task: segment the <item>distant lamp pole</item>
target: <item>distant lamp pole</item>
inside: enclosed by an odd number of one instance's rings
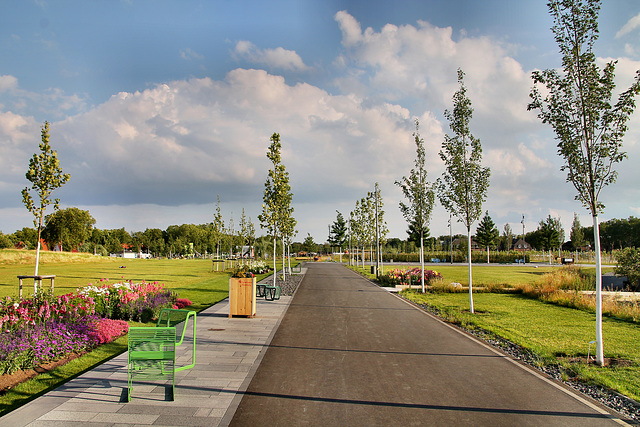
[[[523,228],[522,238],[523,244],[523,264],[527,263],[526,262],[525,251],[526,247],[525,236],[525,216],[523,213],[522,217],[522,221],[521,221]]]
[[[452,214],[450,214],[450,219],[449,217],[448,223],[450,231],[450,263],[453,264],[453,257],[452,252],[453,254],[452,233]]]

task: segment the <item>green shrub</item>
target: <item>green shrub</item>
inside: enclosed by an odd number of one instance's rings
[[[637,289],[640,285],[640,249],[634,248],[626,248],[616,254],[617,264],[615,268],[615,273],[619,275],[623,275],[627,277],[631,288]]]
[[[491,263],[516,263],[516,260],[522,260],[522,252],[510,251],[512,252],[501,252],[497,253],[491,252],[489,257]],[[393,254],[383,254],[383,261],[387,262],[391,261],[403,263],[416,263],[420,261],[418,253],[395,253]],[[451,263],[452,254],[447,251],[440,251],[438,252],[426,252],[424,258],[425,262],[431,262],[431,259],[438,259],[442,262]],[[472,263],[482,264],[486,263],[487,257],[486,252],[482,251],[474,251],[472,254]],[[467,261],[467,253],[460,251],[453,251],[453,263],[463,263]],[[526,254],[525,259],[528,264],[530,261],[530,255]]]

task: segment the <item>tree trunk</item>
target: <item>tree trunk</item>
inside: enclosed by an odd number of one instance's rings
[[[421,244],[420,253],[421,273],[421,277],[422,293],[424,294],[426,291],[425,287],[424,270],[424,249],[422,231],[421,233]]]
[[[287,279],[286,278],[286,255],[285,251],[286,245],[285,247],[285,242],[284,235],[282,239],[283,245],[283,266],[282,264],[283,280]]]
[[[468,229],[468,265],[469,287],[469,293],[470,313],[474,313],[473,297],[472,288],[472,271],[471,248],[471,241],[470,226]]]
[[[274,267],[273,280],[273,285],[276,286],[276,277],[277,273],[276,266],[276,237],[274,234],[273,245],[273,263]]]
[[[596,363],[602,367],[604,364],[603,345],[602,322],[602,270],[600,246],[600,234],[597,214],[593,216],[593,223],[596,265]]]
[[[37,241],[36,263],[35,267],[35,271],[34,275],[37,276],[38,274],[39,263],[40,247],[41,234],[42,224],[42,216],[39,220],[38,230]],[[34,279],[34,288],[37,292],[36,284],[38,280]]]

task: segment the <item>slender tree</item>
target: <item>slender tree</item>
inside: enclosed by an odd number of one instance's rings
[[[583,246],[585,242],[583,229],[580,223],[580,221],[577,213],[574,212],[574,217],[570,233],[570,239],[573,247],[576,251]]]
[[[487,263],[489,264],[490,260],[489,257],[490,247],[495,245],[497,240],[499,236],[499,232],[493,221],[489,215],[487,210],[484,216],[478,226],[476,230],[476,242],[483,247],[486,247],[487,251]]]
[[[421,282],[423,294],[425,291],[424,268],[424,240],[429,234],[429,224],[433,208],[435,196],[432,186],[427,180],[427,172],[425,164],[426,158],[424,144],[424,140],[420,137],[419,130],[419,120],[415,120],[416,129],[413,135],[416,146],[416,158],[414,161],[414,166],[411,170],[408,177],[403,177],[402,180],[395,182],[402,190],[404,196],[408,201],[408,205],[400,201],[400,209],[412,232],[419,236],[420,244]]]
[[[374,192],[368,194],[368,201],[373,217],[372,226],[373,224],[373,234],[372,239],[376,246],[376,275],[383,274],[382,253],[381,249],[388,233],[388,228],[384,218],[384,211],[383,209],[384,205],[381,194],[381,191],[377,182],[375,184]]]
[[[559,233],[557,228],[556,219],[551,217],[551,215],[544,221],[540,221],[538,229],[538,237],[539,235],[538,243],[544,251],[549,250],[549,262],[551,265],[551,249],[557,247],[558,242],[559,238]]]
[[[259,219],[263,228],[267,229],[273,238],[274,273],[276,269],[276,244],[278,236],[282,237],[284,243],[285,239],[292,237],[295,233],[295,228],[296,222],[293,216],[293,209],[291,205],[292,197],[293,196],[289,182],[289,175],[281,160],[281,148],[280,135],[275,132],[270,139],[271,143],[268,149],[267,158],[272,161],[273,168],[269,170],[267,180],[265,186],[263,209]],[[274,286],[276,282],[276,274],[274,274]],[[284,247],[283,249],[283,264],[284,262]]]
[[[220,252],[222,248],[222,240],[224,233],[224,222],[221,210],[220,201],[220,197],[218,194],[217,199],[217,203],[213,221],[212,224],[212,233],[215,246],[216,256],[216,260],[220,260]],[[216,262],[216,271],[218,271],[218,262]]]
[[[52,192],[66,183],[70,178],[70,174],[63,172],[60,166],[56,151],[52,150],[49,140],[49,133],[50,125],[46,120],[41,130],[40,154],[34,154],[30,160],[29,164],[29,168],[25,176],[32,183],[31,187],[26,187],[22,190],[23,202],[28,210],[35,216],[34,224],[37,228],[37,246],[35,271],[34,275],[38,276],[38,269],[40,249],[40,242],[46,208],[53,202],[55,211],[59,210],[59,199],[51,200]],[[31,195],[32,190],[35,193],[36,199]]]
[[[553,127],[558,143],[558,150],[565,162],[561,169],[567,172],[567,181],[573,184],[577,192],[576,199],[582,203],[592,215],[596,261],[596,362],[600,365],[604,364],[604,356],[602,330],[602,273],[598,216],[605,207],[598,198],[604,187],[615,182],[617,174],[613,167],[627,156],[622,150],[622,139],[627,130],[627,123],[635,108],[635,97],[640,91],[640,72],[636,72],[636,76],[632,86],[620,94],[614,105],[612,98],[615,87],[615,61],[608,62],[601,71],[597,64],[594,45],[598,37],[599,0],[552,0],[547,4],[554,21],[552,29],[562,57],[562,70],[551,69],[533,72],[532,77],[534,83],[530,96],[529,110],[537,110],[539,119]]]
[[[436,184],[439,200],[448,212],[457,217],[459,222],[463,223],[467,230],[467,242],[469,282],[469,292],[470,312],[474,313],[472,286],[471,235],[471,226],[480,216],[489,185],[490,171],[488,167],[481,167],[482,151],[480,141],[471,134],[469,124],[473,111],[470,100],[467,96],[463,80],[465,73],[458,68],[458,82],[460,87],[453,97],[454,106],[453,111],[445,110],[445,116],[449,121],[449,125],[455,136],[446,135],[439,155],[445,163],[445,171],[442,177],[438,179]]]
[[[353,238],[353,242],[356,246],[356,266],[358,265],[357,254],[362,247],[361,257],[363,269],[364,267],[364,248],[366,244],[366,220],[363,206],[362,205],[363,200],[357,200],[354,210],[351,214],[351,231]]]
[[[505,247],[507,251],[510,251],[511,247],[513,244],[513,238],[514,234],[511,227],[509,223],[505,223],[505,224],[503,228],[503,236]]]

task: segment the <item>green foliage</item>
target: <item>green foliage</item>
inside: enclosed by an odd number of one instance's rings
[[[259,217],[262,227],[267,230],[275,239],[279,234],[286,237],[293,236],[296,222],[292,215],[293,209],[291,206],[292,197],[291,188],[289,184],[289,175],[285,167],[281,162],[281,152],[280,134],[274,133],[270,139],[271,143],[267,153],[267,158],[273,163],[273,168],[269,170],[263,198],[264,201],[262,213]]]
[[[557,227],[556,220],[559,224],[559,220],[552,218],[550,214],[546,220],[547,221],[541,221],[538,228],[539,232],[539,239],[538,241],[540,246],[539,249],[548,250],[558,247],[559,239],[559,233]]]
[[[71,207],[63,210],[59,210],[45,217],[45,227],[42,231],[42,237],[50,247],[56,244],[61,244],[64,249],[69,250],[76,249],[90,237],[93,226],[96,222],[94,218],[90,215],[89,211],[82,210],[75,207]]]
[[[330,233],[328,241],[331,246],[336,246],[340,247],[344,246],[347,241],[347,224],[342,214],[337,210],[337,217],[335,222],[331,225],[330,229]]]
[[[593,49],[598,36],[598,17],[600,6],[600,0],[551,0],[548,8],[554,20],[553,32],[562,56],[562,73],[555,69],[533,72],[532,77],[534,84],[530,96],[532,100],[527,110],[538,110],[538,117],[553,127],[558,143],[558,149],[565,162],[561,169],[567,172],[567,181],[572,183],[577,191],[576,200],[581,201],[594,217],[605,207],[598,199],[602,189],[616,180],[617,173],[612,167],[626,157],[622,149],[622,139],[627,129],[627,122],[635,107],[634,97],[640,92],[640,73],[636,74],[635,80],[631,87],[620,94],[615,105],[611,101],[615,86],[615,61],[608,62],[602,71],[598,67]],[[545,90],[541,91],[539,86],[543,86]]]
[[[446,210],[458,218],[469,231],[471,226],[481,215],[482,205],[486,198],[489,185],[490,171],[488,167],[482,167],[482,148],[479,140],[470,133],[469,125],[473,110],[469,99],[466,94],[466,88],[463,81],[464,72],[458,68],[458,81],[460,88],[453,96],[454,106],[453,111],[445,110],[445,116],[449,121],[449,125],[455,136],[446,135],[439,155],[445,164],[445,171],[442,177],[438,179],[436,184],[439,200]]]
[[[34,224],[38,230],[36,243],[38,251],[40,247],[39,242],[46,208],[53,202],[55,211],[59,206],[59,199],[51,200],[52,192],[66,183],[70,178],[70,174],[63,172],[60,166],[56,151],[52,150],[49,140],[49,122],[45,121],[44,125],[41,130],[40,154],[34,154],[30,160],[29,164],[29,168],[25,176],[32,183],[31,187],[26,187],[22,190],[23,202],[28,210],[34,215]],[[38,269],[38,258],[36,258],[36,263],[35,270],[37,275]],[[35,193],[36,200],[31,192]]]
[[[411,241],[416,241],[424,243],[424,239],[429,236],[429,228],[428,228],[435,199],[433,187],[427,180],[427,173],[425,165],[425,157],[424,140],[420,137],[419,130],[419,122],[416,118],[416,130],[413,135],[416,146],[416,159],[408,177],[403,177],[402,180],[395,182],[402,190],[404,196],[409,203],[400,202],[400,209],[405,219],[409,225],[409,233]]]
[[[377,236],[380,242],[386,241],[386,236],[389,232],[384,217],[383,202],[378,182],[375,182],[374,192],[368,193],[368,197],[367,197],[370,216],[373,218],[372,223],[372,234],[373,232],[372,240],[375,241]]]
[[[636,287],[640,286],[640,248],[625,248],[616,255],[617,264],[615,268],[615,273],[617,274],[626,276],[631,285]]]
[[[15,247],[14,246],[14,242],[11,240],[10,236],[6,235],[1,232],[0,233],[0,249],[11,248]]]
[[[317,250],[317,246],[314,241],[312,236],[308,233],[308,234],[303,243],[303,247],[305,251],[310,252],[316,252]]]
[[[570,238],[573,248],[577,249],[585,245],[585,241],[583,229],[580,223],[577,213],[574,213],[574,217],[570,233]]]
[[[516,260],[522,259],[522,252],[510,251],[512,252],[504,252],[492,253],[491,258],[492,263],[507,264],[516,263]],[[395,262],[402,262],[415,263],[420,262],[419,253],[389,253],[384,255],[384,261],[388,262],[392,260]],[[449,263],[451,259],[451,253],[448,251],[440,251],[438,252],[425,252],[425,261],[428,262],[432,259],[438,259],[442,262]],[[467,253],[464,251],[453,251],[453,263],[462,263],[467,262]],[[486,262],[486,254],[474,251],[472,254],[472,263]],[[530,262],[530,257],[528,253],[526,256],[526,263]]]
[[[483,248],[488,247],[495,247],[497,240],[499,236],[499,232],[497,228],[489,215],[487,211],[478,226],[476,230],[476,234],[475,239],[478,244]]]

